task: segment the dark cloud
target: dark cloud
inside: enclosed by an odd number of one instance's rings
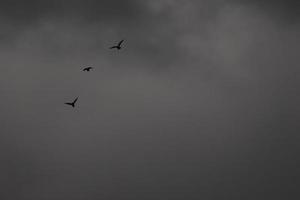
[[[70,15],[74,17],[85,17],[91,20],[94,18],[99,19],[106,20],[110,18],[116,18],[119,20],[130,18],[132,19],[136,16],[140,16],[140,9],[142,5],[137,2],[138,1],[132,0],[118,1],[114,0],[110,1],[106,0],[99,1],[91,0],[83,1],[77,0],[73,1],[69,0],[63,1],[56,0],[52,1],[44,0],[40,1],[34,0],[24,1],[14,0],[12,1],[1,1],[1,15],[6,18],[22,22],[26,21],[37,20],[41,18],[49,16],[52,17],[61,17]]]
[[[256,0],[258,1],[246,0],[236,0],[235,3],[237,3],[241,5],[252,6],[261,10],[269,14],[276,20],[284,20],[285,22],[296,23],[299,21],[299,13],[300,5],[299,1],[293,0],[286,0],[288,1],[280,0],[268,0],[262,1]]]
[[[165,16],[167,16],[169,11],[175,6],[180,6],[184,9],[186,5],[193,5],[195,9],[199,10],[202,13],[215,13],[214,10],[228,4],[226,1],[219,0],[213,1],[206,1],[196,2],[191,0],[184,2],[174,0],[157,2],[156,0],[152,2],[148,1],[144,3],[134,0],[126,0],[122,1],[112,0],[100,0],[102,1],[90,0],[85,1],[79,0],[73,0],[75,1],[67,0],[64,1],[56,0],[51,1],[45,0],[38,1],[34,0],[23,1],[15,0],[10,1],[6,0],[2,0],[0,4],[1,17],[17,22],[23,23],[26,22],[30,22],[47,17],[63,17],[84,18],[90,22],[94,20],[107,21],[108,20],[127,21],[128,24],[133,20],[139,20],[140,18],[144,18],[149,14],[148,5],[155,5],[157,7],[163,7],[165,12]],[[261,1],[239,0],[232,0],[231,2],[241,5],[253,5],[266,11],[291,18],[298,18],[299,1],[291,0],[286,1],[280,0],[270,1],[272,0]]]
[[[0,1],[1,38],[0,43],[0,91],[1,95],[0,130],[0,199],[9,199],[146,199],[294,199],[298,199],[299,153],[299,77],[299,24],[292,23],[289,13],[295,13],[293,20],[297,20],[296,3],[292,1],[272,1],[192,1],[162,0],[140,1],[30,1]],[[125,39],[124,48],[120,52],[110,51],[107,47],[121,39]],[[62,104],[79,96],[77,109],[71,109]],[[89,73],[81,73],[82,66],[93,66],[94,70]]]

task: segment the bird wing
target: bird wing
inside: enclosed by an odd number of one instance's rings
[[[118,46],[114,46],[110,47],[110,49],[118,48],[116,47]]]
[[[74,105],[77,101],[78,99],[78,96],[73,102]]]
[[[72,103],[64,103],[67,105],[72,105]]]
[[[121,40],[118,44],[118,46],[122,46],[121,45],[124,41],[125,40]]]

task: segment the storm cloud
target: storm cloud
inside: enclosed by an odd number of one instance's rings
[[[299,72],[299,2],[293,1],[203,0],[205,1],[153,0],[149,1],[125,0],[50,1],[44,0],[10,1],[2,0],[0,4],[0,90],[1,94],[0,117],[0,152],[1,157],[0,176],[0,199],[56,199],[212,199],[298,199],[299,177],[299,122],[300,117]],[[110,51],[109,47],[124,38],[124,48],[120,51]],[[65,107],[64,102],[71,101],[79,95],[76,109]],[[85,74],[81,71],[83,66],[93,66],[94,70]]]

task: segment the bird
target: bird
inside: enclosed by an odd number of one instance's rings
[[[71,102],[67,102],[64,104],[72,106],[74,109],[75,105],[76,101],[77,103],[78,98],[78,96],[74,101],[70,103]]]
[[[92,68],[93,70],[93,67],[86,67],[82,70],[85,71],[89,72]]]
[[[124,41],[125,40],[121,40],[118,44],[119,45],[116,45],[109,48],[111,49],[115,49],[120,50],[122,48],[121,45]]]

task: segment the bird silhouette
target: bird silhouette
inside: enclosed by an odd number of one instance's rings
[[[85,71],[89,72],[92,68],[93,70],[93,67],[86,67],[82,70]]]
[[[70,103],[71,102],[64,103],[67,105],[69,105],[73,107],[74,109],[75,105],[76,101],[77,103],[78,98],[78,96],[74,101]]]
[[[115,49],[120,50],[122,48],[121,45],[124,41],[125,40],[121,40],[118,44],[119,45],[116,45],[109,48],[111,49]]]

